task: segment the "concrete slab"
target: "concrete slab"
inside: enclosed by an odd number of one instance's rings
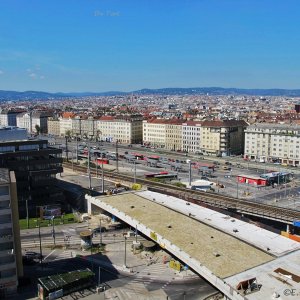
[[[225,278],[273,260],[273,256],[236,238],[182,214],[165,207],[152,201],[147,200],[138,193],[126,193],[117,195],[97,197],[107,204],[112,206],[137,220],[161,235],[166,239],[176,245],[185,252],[200,262],[220,278]],[[160,194],[152,195],[157,200]],[[206,216],[209,220],[211,216]]]

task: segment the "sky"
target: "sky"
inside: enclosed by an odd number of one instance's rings
[[[300,0],[294,0],[55,0],[0,0],[0,89],[21,91],[32,90],[55,92],[81,92],[130,91],[145,88],[184,87],[206,87],[269,88],[300,88]]]

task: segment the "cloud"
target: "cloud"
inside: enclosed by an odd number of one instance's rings
[[[36,79],[37,76],[36,73],[30,73],[29,76],[30,77],[33,79]]]
[[[45,79],[45,77],[46,76],[42,75],[41,74],[40,79]]]
[[[4,71],[0,69],[0,75],[4,74]]]

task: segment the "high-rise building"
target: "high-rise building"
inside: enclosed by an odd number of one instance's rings
[[[14,172],[10,172],[6,169],[0,169],[0,299],[4,299],[6,297],[16,293],[18,282],[18,277],[23,276],[23,271],[19,223],[18,204],[16,182]]]
[[[38,206],[42,206],[52,204],[59,204],[64,203],[64,200],[62,191],[56,187],[56,174],[62,172],[62,150],[50,147],[47,140],[41,140],[33,139],[29,140],[12,140],[0,141],[0,168],[6,168],[14,172],[17,180],[19,211],[20,217],[24,218],[27,214],[26,207],[28,207],[29,216],[35,217]]]

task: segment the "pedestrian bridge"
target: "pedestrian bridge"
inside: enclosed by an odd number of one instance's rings
[[[158,243],[161,247],[167,250],[222,292],[228,299],[269,299],[273,295],[275,288],[279,292],[284,290],[284,285],[281,280],[271,279],[277,276],[271,272],[277,268],[287,268],[289,258],[286,257],[292,252],[295,257],[294,262],[298,260],[298,264],[293,263],[288,270],[291,274],[296,274],[300,267],[300,244],[284,237],[214,211],[182,200],[177,198],[149,191],[129,192],[117,195],[93,197],[86,195],[89,213],[92,213],[93,206],[98,207],[123,221]],[[300,283],[295,282],[292,286],[300,291]],[[283,294],[280,299],[285,299]]]

